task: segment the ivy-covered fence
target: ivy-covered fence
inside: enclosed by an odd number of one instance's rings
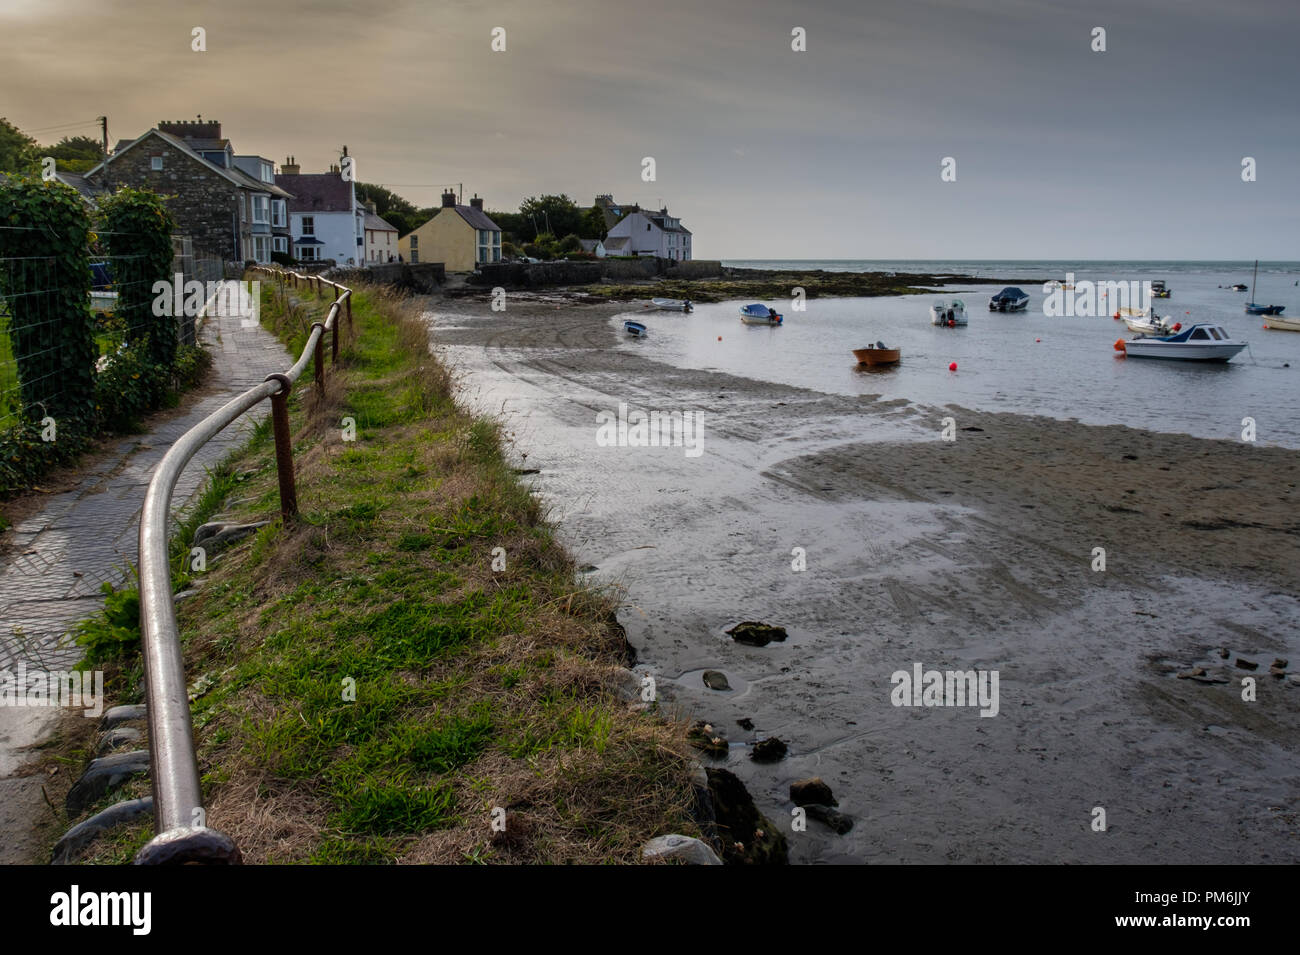
[[[156,282],[172,282],[174,220],[158,195],[126,188],[101,201],[97,215],[74,189],[57,182],[0,179],[0,498],[30,487],[51,466],[72,460],[98,432],[134,430],[142,417],[199,376],[206,361],[193,345],[178,349],[177,322],[170,309],[157,309]]]

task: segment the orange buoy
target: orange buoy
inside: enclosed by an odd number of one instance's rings
[[[955,361],[950,363],[948,367],[950,372],[954,372],[957,371],[958,366]]]
[[[1117,310],[1113,317],[1115,320],[1119,320],[1121,317],[1119,311]]]
[[[1118,352],[1126,352],[1125,343],[1123,339],[1118,339],[1114,344],[1114,350]]]
[[[718,336],[717,339],[719,342],[722,341],[722,336]]]

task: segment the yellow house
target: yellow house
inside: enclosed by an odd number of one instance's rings
[[[456,204],[456,193],[447,192],[442,195],[442,207],[434,217],[399,240],[398,249],[404,261],[412,264],[442,262],[447,272],[472,272],[480,264],[499,262],[501,258],[501,229],[483,212],[483,200],[475,195],[468,206]]]

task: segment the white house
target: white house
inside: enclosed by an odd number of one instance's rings
[[[691,243],[692,233],[681,225],[680,220],[669,215],[664,207],[657,212],[638,209],[626,215],[610,229],[604,243],[607,254],[656,256],[672,260],[685,261],[691,259]]]
[[[365,259],[366,264],[376,264],[385,263],[391,260],[396,261],[398,254],[398,230],[377,214],[375,203],[367,200],[364,205]]]
[[[339,265],[356,265],[364,260],[365,209],[357,202],[353,180],[344,179],[339,166],[332,166],[329,172],[321,174],[300,174],[297,164],[285,163],[276,177],[276,184],[292,195],[287,204],[293,257],[304,262],[332,259]]]
[[[604,258],[607,253],[606,249],[602,241],[598,239],[593,240],[585,239],[580,240],[582,251],[593,254],[599,258]]]

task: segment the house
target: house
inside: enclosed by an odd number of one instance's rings
[[[399,247],[398,238],[398,230],[377,214],[375,202],[371,200],[364,201],[365,263],[374,264],[396,261]]]
[[[221,123],[200,120],[160,123],[133,141],[120,141],[113,153],[83,176],[93,189],[111,192],[125,185],[159,192],[177,221],[177,232],[191,236],[195,247],[230,260],[269,263],[272,246],[271,216],[273,199],[288,200],[288,192],[237,167],[231,142],[221,136]]]
[[[291,238],[291,254],[295,259],[305,262],[332,260],[341,265],[356,265],[364,257],[364,235],[365,209],[356,201],[354,181],[345,179],[340,165],[331,165],[328,173],[301,174],[299,165],[290,158],[282,166],[275,183],[292,194],[288,204],[289,230]]]
[[[275,185],[275,163],[263,157],[248,155],[234,155],[233,160],[234,169],[245,174],[262,186],[270,187],[269,204],[269,223],[261,200],[255,197],[255,213],[252,219],[255,248],[261,245],[259,237],[267,235],[271,237],[270,251],[289,254],[291,247],[291,235],[287,210],[287,205],[290,195]]]
[[[611,228],[604,242],[607,253],[613,255],[630,255],[655,256],[669,260],[686,261],[691,259],[691,245],[692,233],[681,225],[680,220],[671,216],[665,207],[656,212],[637,209],[628,213]]]
[[[598,258],[602,258],[606,256],[606,248],[601,240],[596,240],[584,239],[580,240],[582,251],[593,254]]]
[[[623,206],[615,202],[611,194],[602,194],[595,198],[593,205],[601,209],[605,219],[605,229],[607,233],[624,215],[632,212],[639,211],[640,207],[635,204],[628,206]]]
[[[502,230],[483,212],[483,200],[475,195],[468,206],[457,204],[455,192],[444,192],[442,196],[442,206],[434,217],[399,240],[399,251],[404,260],[412,264],[442,262],[448,272],[472,271],[480,264],[500,262]]]

